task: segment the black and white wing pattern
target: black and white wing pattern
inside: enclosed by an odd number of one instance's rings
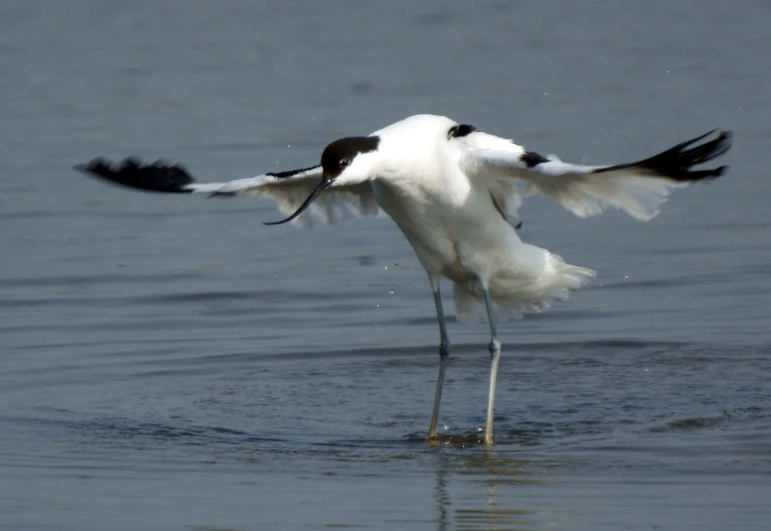
[[[111,182],[131,188],[152,192],[186,194],[205,194],[212,197],[252,195],[264,196],[273,199],[282,214],[288,215],[295,211],[313,191],[322,179],[322,170],[320,165],[288,171],[267,173],[253,177],[215,183],[197,183],[182,165],[158,161],[148,164],[134,158],[128,158],[116,163],[98,157],[85,164],[76,165],[75,169]],[[346,219],[367,216],[375,216],[383,214],[376,202],[369,182],[355,185],[330,187],[309,206],[304,215],[294,219],[292,223],[301,226],[312,226],[313,222],[332,223]]]
[[[548,194],[570,211],[583,218],[599,214],[608,207],[618,208],[638,220],[649,220],[658,214],[661,205],[672,191],[698,181],[717,178],[727,170],[726,166],[696,170],[692,167],[708,162],[725,153],[731,146],[732,132],[715,130],[679,144],[661,153],[637,162],[607,166],[589,166],[566,163],[553,156],[542,156],[534,152],[530,152],[506,139],[476,131],[466,138],[461,166],[470,178],[485,180],[493,190],[504,183],[520,180],[527,184],[521,195],[537,192]],[[516,203],[522,199],[515,196],[512,201]],[[698,143],[711,136],[715,138]]]

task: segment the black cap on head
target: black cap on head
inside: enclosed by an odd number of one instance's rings
[[[378,147],[380,142],[380,137],[376,136],[369,136],[367,137],[348,137],[337,140],[331,143],[324,149],[321,159],[321,165],[325,176],[329,179],[333,179],[340,175],[345,168],[351,163],[358,154],[375,151]]]
[[[321,162],[323,173],[322,180],[307,198],[292,215],[280,221],[263,223],[267,225],[283,224],[296,218],[325,190],[331,186],[333,182],[354,159],[358,154],[375,151],[378,147],[380,142],[380,137],[375,136],[367,137],[348,137],[337,140],[329,144],[322,153]]]

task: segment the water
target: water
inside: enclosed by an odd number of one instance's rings
[[[767,96],[771,91],[769,7],[762,3],[648,2],[528,4],[454,2],[367,4],[362,3],[116,2],[4,2],[0,8],[0,525],[5,529],[316,529],[342,527],[384,529],[766,530],[771,513],[771,336],[768,313],[771,290]],[[727,177],[675,194],[658,219],[642,224],[616,213],[580,222],[547,198],[534,197],[525,204],[522,237],[601,273],[594,283],[551,311],[504,325],[494,452],[470,443],[424,443],[437,368],[437,334],[429,286],[407,243],[387,219],[305,230],[260,225],[279,216],[267,200],[219,200],[134,193],[86,179],[69,168],[96,155],[178,158],[205,181],[311,165],[327,141],[344,135],[365,134],[415,112],[441,113],[572,161],[620,162],[645,156],[717,126],[737,130]],[[440,419],[444,434],[473,435],[484,422],[488,368],[486,327],[450,324],[453,352]]]

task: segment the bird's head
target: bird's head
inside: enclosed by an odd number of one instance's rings
[[[277,222],[265,223],[269,226],[288,222],[299,216],[312,202],[328,188],[338,186],[348,186],[365,182],[371,178],[375,154],[380,143],[380,138],[376,135],[366,137],[346,137],[330,143],[324,150],[321,157],[322,177],[321,181],[303,203],[292,215],[285,219]]]
[[[324,150],[321,157],[321,164],[323,171],[323,179],[331,181],[331,186],[341,186],[357,184],[370,179],[374,154],[379,147],[380,139],[377,135],[366,137],[348,137],[337,140],[329,144]]]

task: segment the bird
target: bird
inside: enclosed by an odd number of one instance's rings
[[[561,256],[522,241],[516,230],[521,224],[518,212],[524,198],[536,193],[545,193],[579,218],[594,216],[612,207],[644,222],[653,218],[673,190],[723,175],[728,166],[693,169],[722,155],[731,148],[732,132],[716,129],[637,162],[594,166],[564,162],[557,157],[528,150],[512,141],[443,116],[423,114],[409,117],[367,135],[338,138],[324,147],[318,165],[214,183],[198,183],[182,165],[161,160],[148,164],[133,156],[117,162],[98,157],[74,169],[129,188],[161,193],[198,194],[222,197],[256,195],[272,198],[285,218],[264,225],[294,224],[309,227],[316,221],[329,223],[351,217],[385,216],[394,221],[414,250],[426,272],[433,295],[439,332],[439,368],[427,439],[438,441],[437,424],[450,347],[439,282],[444,278],[452,284],[456,319],[461,322],[486,319],[490,334],[489,390],[483,444],[493,446],[493,418],[498,367],[502,349],[497,326],[501,319],[521,317],[524,311],[540,311],[585,285],[597,273],[592,269],[568,264]]]

